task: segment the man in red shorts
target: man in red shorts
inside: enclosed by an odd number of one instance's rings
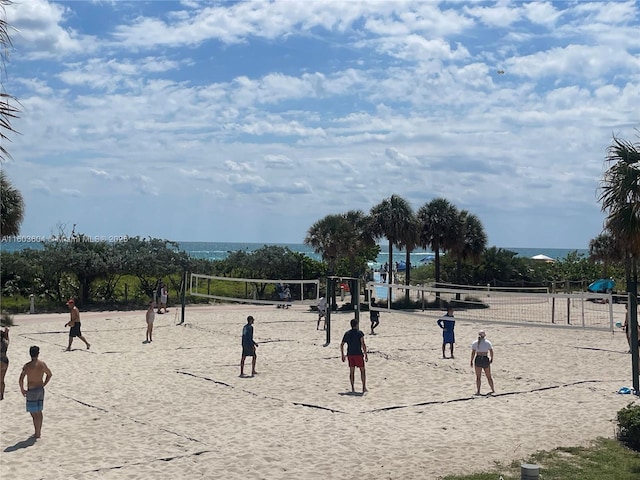
[[[341,351],[341,356],[343,363],[347,357],[350,369],[350,379],[352,392],[355,392],[354,383],[354,373],[356,367],[360,368],[363,391],[363,393],[367,392],[366,381],[365,362],[368,361],[367,349],[364,339],[364,333],[358,329],[358,322],[355,318],[350,321],[351,329],[344,334],[340,347]],[[347,344],[347,355],[344,354],[344,345]]]

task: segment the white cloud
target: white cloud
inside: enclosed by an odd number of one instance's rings
[[[173,226],[188,220],[208,239],[260,241],[261,237],[229,238],[244,209],[274,226],[295,200],[295,212],[306,212],[286,227],[272,227],[286,241],[299,241],[310,224],[325,214],[356,208],[366,210],[394,192],[407,197],[416,208],[435,196],[445,196],[462,208],[491,216],[480,220],[496,229],[488,234],[505,246],[516,246],[529,238],[542,248],[547,241],[579,248],[599,232],[590,231],[598,206],[594,194],[612,132],[632,139],[638,118],[640,65],[636,40],[638,7],[632,2],[614,4],[519,2],[474,3],[398,2],[254,2],[207,4],[187,1],[148,4],[123,2],[92,4],[95,13],[108,8],[107,24],[96,29],[79,17],[73,2],[63,4],[34,1],[33,5],[12,7],[28,33],[17,46],[31,54],[8,64],[9,76],[22,105],[21,117],[14,122],[21,135],[12,137],[9,148],[16,161],[6,167],[27,196],[26,230],[83,215],[83,222],[114,223],[108,228],[126,233],[188,239],[184,229]],[[576,216],[571,238],[560,238],[540,225],[532,231],[510,231],[505,208],[519,216],[535,207],[547,211],[560,204]],[[167,227],[140,220],[156,208],[167,212]],[[201,225],[193,215],[196,208],[221,215],[210,225]],[[94,214],[117,206],[132,213],[126,217]],[[93,215],[76,212],[79,194]],[[606,10],[615,8],[627,18],[617,22]],[[61,58],[56,63],[35,58]]]
[[[507,28],[516,22],[521,18],[522,14],[521,10],[518,8],[514,8],[507,5],[501,5],[498,4],[486,7],[482,6],[464,7],[464,11],[470,15],[479,19],[484,24],[491,27]]]
[[[544,25],[549,28],[553,28],[557,20],[561,17],[562,13],[555,8],[552,3],[548,2],[535,1],[523,4],[524,15],[532,22],[535,24]]]
[[[64,56],[68,54],[86,53],[95,49],[95,37],[81,35],[71,29],[65,28],[61,26],[70,14],[70,10],[57,3],[49,2],[45,0],[30,0],[21,2],[15,2],[6,7],[7,19],[8,24],[14,29],[10,34],[15,47],[22,56],[32,59],[39,59]]]

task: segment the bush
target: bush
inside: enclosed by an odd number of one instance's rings
[[[5,327],[9,327],[13,326],[13,317],[7,313],[2,313],[0,317],[0,326]]]
[[[617,439],[624,443],[629,447],[640,452],[640,405],[629,404],[629,405],[621,410],[617,414],[618,428]]]

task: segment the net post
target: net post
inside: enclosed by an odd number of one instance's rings
[[[356,296],[355,303],[354,302],[354,293],[352,290],[351,295],[352,296],[351,300],[354,307],[355,313],[355,317],[359,324],[360,314],[360,279],[356,279],[355,283],[356,287],[355,298]]]
[[[183,324],[184,324],[185,320],[186,293],[187,275],[189,274],[185,268],[183,271],[182,285],[181,298],[181,320],[178,325]]]
[[[326,295],[328,300],[327,305],[327,310],[325,316],[326,340],[325,347],[330,345],[331,338],[330,334],[331,330],[331,314],[333,305],[332,304],[332,295],[329,293],[333,290],[330,289],[334,287],[334,280],[329,276],[327,276],[326,283]]]
[[[611,296],[609,304],[610,326],[611,332],[613,335],[614,331],[613,311],[613,294],[611,294]]]
[[[629,329],[631,334],[630,336],[631,340],[632,376],[633,388],[637,395],[640,390],[640,382],[639,378],[640,374],[639,367],[639,363],[638,328],[638,312],[637,289],[637,283],[632,280],[631,285],[628,289],[628,303],[627,312]]]
[[[555,298],[556,288],[555,279],[552,283],[551,291],[552,295],[551,317],[551,323],[555,325]]]

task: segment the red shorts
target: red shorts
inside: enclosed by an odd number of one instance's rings
[[[350,367],[355,367],[364,368],[364,356],[362,355],[349,355],[347,356],[348,362]]]

